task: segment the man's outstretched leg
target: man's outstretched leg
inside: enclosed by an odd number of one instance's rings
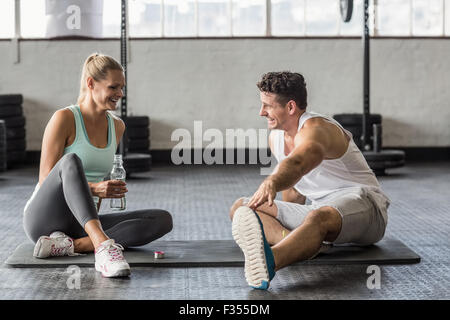
[[[279,242],[290,233],[290,229],[283,226],[277,219],[278,212],[278,208],[276,204],[269,206],[265,204],[260,206],[256,211],[264,227],[264,231],[267,241],[271,246],[276,244]],[[248,200],[248,198],[238,198],[232,206],[229,214],[232,221],[234,216],[236,211],[239,207],[244,206]]]
[[[293,263],[311,258],[318,252],[323,241],[334,241],[337,237],[340,231],[342,222],[341,217],[338,211],[331,207],[322,207],[312,211],[307,215],[303,223],[283,238],[275,245],[271,248],[266,238],[264,227],[260,217],[265,215],[260,213],[259,215],[249,208],[245,206],[241,206],[234,211],[232,229],[234,238],[243,251],[245,256],[245,273],[247,281],[250,286],[259,289],[267,289],[271,280],[275,276],[275,271]],[[272,236],[270,232],[266,236]]]

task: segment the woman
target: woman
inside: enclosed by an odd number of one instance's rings
[[[103,181],[111,171],[115,152],[125,129],[124,122],[108,111],[116,109],[118,103],[123,94],[122,90],[125,84],[123,69],[119,63],[109,56],[94,53],[85,60],[82,73],[80,93],[77,104],[56,111],[50,120],[45,130],[42,144],[39,181],[31,198],[25,206],[23,222],[26,234],[35,243],[34,256],[38,258],[45,258],[51,256],[76,255],[86,252],[95,252],[95,268],[106,277],[129,276],[130,268],[123,256],[124,247],[144,245],[170,232],[172,228],[172,218],[168,212],[161,210],[141,210],[98,215],[98,211],[102,198],[122,198],[127,191],[126,182],[115,180]]]

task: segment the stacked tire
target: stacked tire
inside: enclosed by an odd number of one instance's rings
[[[127,148],[128,152],[135,153],[140,153],[149,154],[150,144],[150,131],[149,126],[150,124],[149,117],[145,116],[130,116],[125,119],[126,128],[127,144]]]
[[[332,117],[337,121],[346,129],[351,132],[353,136],[353,140],[360,150],[363,150],[362,141],[361,139],[363,131],[362,127],[363,115],[357,113],[350,114],[337,114]],[[374,124],[382,124],[382,116],[379,114],[370,114],[369,123],[369,131],[371,134],[369,139],[373,142],[372,128]],[[378,142],[382,145],[382,140]],[[381,139],[381,137],[378,138]]]
[[[152,159],[150,152],[150,134],[149,123],[150,125],[149,117],[145,116],[129,116],[124,119],[126,130],[124,137],[127,141],[126,146],[126,153],[124,157],[124,168],[128,175],[135,173],[151,171]]]
[[[20,94],[9,94],[7,95],[0,95],[0,119],[5,122],[6,130],[6,156],[7,166],[10,167],[15,165],[19,165],[24,163],[26,155],[26,134],[25,127],[26,121],[23,113],[23,109],[22,105],[23,101],[23,96]]]
[[[6,171],[7,166],[6,151],[6,126],[4,120],[0,120],[0,172]]]
[[[379,114],[370,114],[368,131],[370,132],[370,141],[373,150],[367,151],[363,149],[361,137],[362,135],[362,127],[363,115],[355,113],[356,114],[337,114],[332,117],[339,122],[342,126],[353,134],[353,139],[355,143],[362,152],[369,166],[377,176],[385,175],[386,174],[385,170],[391,168],[397,168],[405,165],[405,155],[404,151],[398,150],[381,150],[382,146],[381,126],[382,120],[382,116]],[[378,133],[376,137],[373,136],[374,129],[374,125],[378,125]]]

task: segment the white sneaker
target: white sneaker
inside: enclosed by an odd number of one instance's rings
[[[64,232],[57,231],[48,236],[41,236],[36,243],[34,249],[33,256],[37,258],[47,258],[51,256],[75,256],[80,255],[74,252],[74,248],[73,239],[63,233]]]
[[[116,244],[113,239],[109,239],[101,243],[101,244],[95,251],[95,269],[100,272],[101,272],[104,277],[124,277],[130,275],[130,267],[124,258],[122,252],[124,249],[120,244]]]

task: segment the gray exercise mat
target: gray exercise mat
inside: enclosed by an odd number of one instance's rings
[[[125,257],[130,266],[142,266],[189,267],[219,267],[244,266],[244,257],[242,252],[233,240],[196,240],[194,241],[156,241],[143,247],[124,250]],[[300,264],[326,264],[330,265],[343,264],[408,264],[420,262],[420,257],[400,241],[392,238],[387,238],[374,245],[365,247],[344,245],[334,246],[324,253],[311,260],[298,263]],[[44,259],[37,259],[32,256],[34,245],[30,243],[25,243],[18,246],[5,263],[12,267],[23,267],[28,268],[37,267],[41,268],[52,267],[65,267],[71,265],[77,265],[81,267],[92,267],[94,263],[94,254],[71,257],[55,257]],[[165,251],[165,259],[154,259],[154,251]]]

